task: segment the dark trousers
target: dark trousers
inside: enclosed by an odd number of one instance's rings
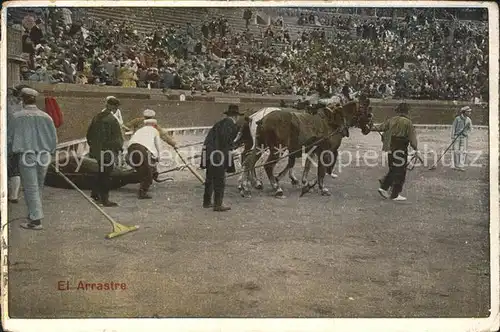
[[[20,176],[19,167],[19,163],[20,155],[22,154],[17,154],[9,153],[7,159],[7,169],[8,177]]]
[[[212,197],[212,193],[214,196],[214,206],[217,207],[222,206],[225,187],[225,168],[222,166],[215,167],[215,166],[208,165],[206,169],[205,189],[204,194],[203,201],[203,205],[207,205],[211,203]]]
[[[131,166],[135,168],[139,175],[140,179],[140,185],[139,194],[146,194],[153,182],[153,175],[156,169],[156,161],[151,153],[147,148],[140,144],[135,143],[128,146],[128,161]]]
[[[98,171],[95,183],[90,196],[98,198],[103,203],[109,202],[109,193],[111,186],[111,174],[114,168],[114,162],[110,162],[117,156],[109,153],[104,153],[102,157],[97,159],[98,167]]]
[[[408,161],[408,141],[406,138],[398,137],[391,137],[391,151],[388,155],[389,170],[385,177],[383,178],[381,186],[382,189],[387,190],[392,186],[391,198],[395,198],[401,193],[405,181]]]

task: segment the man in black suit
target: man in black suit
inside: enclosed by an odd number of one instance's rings
[[[233,148],[233,142],[237,135],[239,129],[236,123],[239,116],[244,115],[239,110],[238,105],[230,105],[225,113],[226,117],[215,124],[210,130],[204,142],[201,160],[201,168],[206,170],[205,190],[203,201],[203,207],[208,208],[213,207],[213,210],[221,212],[230,210],[231,208],[223,205],[223,200],[225,184],[225,173],[235,173],[234,163],[230,152]],[[214,205],[211,204],[212,198],[212,192],[214,195]]]
[[[97,161],[99,166],[96,178],[91,194],[91,198],[106,207],[113,207],[118,204],[109,200],[109,193],[111,186],[111,174],[114,168],[115,162],[123,148],[123,136],[119,123],[113,114],[118,108],[120,104],[119,100],[115,97],[110,96],[107,100],[105,109],[100,112],[93,118],[86,135],[87,141],[90,148],[89,155]]]

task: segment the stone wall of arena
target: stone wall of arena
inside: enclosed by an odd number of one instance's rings
[[[22,50],[22,46],[21,42],[22,36],[22,31],[14,29],[9,27],[7,30],[8,39],[7,37],[7,61],[6,68],[8,81],[8,85],[12,86],[20,82],[20,66],[26,62],[22,56],[21,58]]]
[[[23,82],[31,85],[45,96],[55,96],[64,115],[64,124],[58,129],[59,141],[63,142],[85,137],[86,130],[91,119],[95,114],[103,109],[106,96],[113,95],[119,98],[122,104],[120,108],[125,121],[141,116],[143,109],[150,108],[156,111],[158,122],[164,127],[197,127],[210,126],[222,117],[222,113],[229,103],[238,103],[243,110],[256,110],[262,107],[279,105],[281,99],[291,103],[293,96],[265,96],[245,94],[237,94],[231,95],[219,93],[213,93],[202,95],[198,93],[192,96],[184,91],[169,91],[165,94],[159,89],[152,90],[135,88],[112,87],[91,85],[61,84],[50,84]],[[452,102],[438,101],[425,101],[407,100],[412,107],[411,117],[416,124],[429,124],[450,125],[457,109],[466,104],[459,102],[456,106]],[[384,100],[372,99],[375,116],[375,122],[380,122],[393,115],[395,106],[401,101],[397,100]],[[488,125],[488,109],[477,105],[470,105],[473,109],[473,121],[475,125]],[[44,110],[44,98],[39,98],[38,106]],[[183,93],[186,93],[185,100],[181,101]]]

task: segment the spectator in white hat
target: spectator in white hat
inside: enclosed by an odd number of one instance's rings
[[[19,154],[19,170],[25,198],[28,210],[28,216],[29,222],[20,224],[24,229],[38,230],[42,229],[41,222],[43,218],[42,197],[42,191],[47,170],[51,162],[51,156],[55,151],[57,143],[57,135],[55,126],[51,117],[46,113],[37,108],[36,103],[37,91],[30,88],[23,88],[20,92],[23,106],[21,110],[12,114],[11,123],[11,130],[8,135],[8,142],[14,154]]]
[[[136,131],[144,126],[144,120],[150,119],[154,119],[156,115],[155,111],[151,109],[146,109],[143,113],[143,117],[139,117],[132,120],[128,122],[123,126],[130,128],[131,131],[135,133]],[[176,143],[173,137],[166,132],[160,125],[156,124],[156,128],[157,128],[160,134],[160,138],[164,141],[173,147],[175,147]]]
[[[455,118],[452,125],[451,135],[451,139],[454,140],[453,147],[453,162],[452,169],[463,171],[465,166],[467,149],[468,139],[470,133],[472,129],[472,122],[470,118],[471,113],[472,109],[468,106],[465,106],[460,109],[460,114],[457,116]]]

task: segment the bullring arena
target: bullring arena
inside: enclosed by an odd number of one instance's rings
[[[137,185],[129,185],[112,192],[111,196],[120,206],[106,209],[121,224],[141,226],[138,231],[110,240],[103,237],[112,230],[105,218],[75,191],[46,187],[44,193],[45,229],[39,232],[25,232],[16,225],[27,214],[24,202],[9,205],[9,315],[13,318],[139,317],[485,317],[489,315],[490,292],[489,253],[489,178],[488,129],[475,127],[469,145],[469,161],[475,160],[465,173],[450,170],[450,153],[432,170],[428,169],[450,143],[449,127],[456,107],[450,104],[410,101],[414,110],[412,116],[417,124],[436,123],[440,125],[417,127],[418,137],[426,165],[418,165],[408,173],[404,194],[409,200],[400,204],[382,199],[377,192],[378,180],[386,171],[385,165],[367,166],[362,159],[367,151],[381,151],[380,136],[374,132],[364,137],[355,127],[341,145],[341,156],[351,153],[353,162],[335,169],[339,177],[325,180],[332,196],[323,198],[315,189],[299,199],[300,189],[283,180],[286,199],[274,199],[263,170],[257,172],[265,186],[263,191],[253,190],[251,198],[242,198],[237,191],[237,177],[228,178],[225,200],[233,209],[223,215],[201,208],[203,185],[187,170],[169,173],[175,181],[153,185],[153,200],[137,201]],[[155,109],[160,124],[170,129],[186,128],[173,133],[180,145],[202,141],[208,127],[219,118],[229,102],[238,101],[243,109],[277,105],[275,101],[221,95],[209,102],[200,99],[180,102],[173,92],[169,97],[156,92],[109,88],[84,93],[62,84],[55,86],[34,85],[40,92],[55,95],[66,117],[58,135],[61,143],[82,138],[92,115],[101,110],[105,95],[115,95],[121,99],[124,119],[132,119],[148,107]],[[373,101],[376,123],[390,115],[397,101]],[[124,284],[124,289],[102,291],[76,289],[80,281],[84,284],[111,282]],[[472,119],[475,125],[487,125],[488,111],[475,106]],[[189,157],[189,148],[180,150]],[[315,168],[308,178],[315,179]],[[301,174],[301,162],[296,173]]]

